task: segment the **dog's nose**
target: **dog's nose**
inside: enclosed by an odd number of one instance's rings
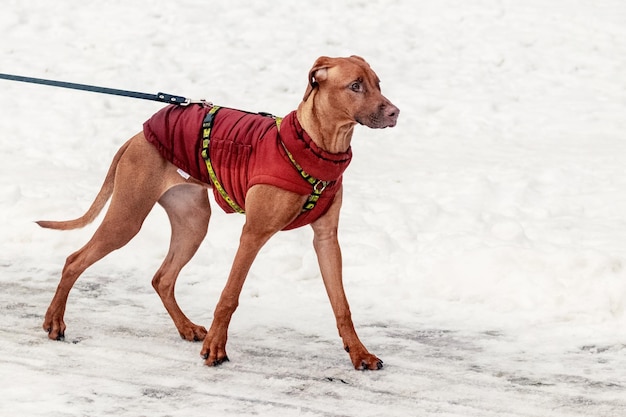
[[[398,118],[400,110],[394,105],[392,104],[388,107],[387,112],[387,117],[393,118],[396,119]]]
[[[399,108],[394,105],[390,103],[389,104],[386,108],[385,115],[388,120],[389,120],[388,127],[393,127],[395,126],[400,112]]]

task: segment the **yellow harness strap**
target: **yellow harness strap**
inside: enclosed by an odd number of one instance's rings
[[[233,200],[232,200],[219,181],[210,160],[209,148],[211,131],[215,115],[220,108],[219,106],[213,106],[204,118],[202,128],[202,148],[201,155],[205,161],[209,176],[216,190],[235,212],[240,213],[245,213],[243,209]]]
[[[204,118],[202,128],[202,148],[201,155],[205,161],[209,176],[215,188],[221,196],[236,213],[246,213],[228,194],[219,181],[216,174],[210,159],[209,147],[211,132],[215,115],[221,107],[213,106]],[[280,142],[289,159],[302,178],[312,186],[312,192],[309,196],[302,209],[302,212],[310,211],[315,207],[322,193],[329,184],[329,181],[320,180],[307,173],[298,163],[286,147],[282,139]],[[278,129],[279,131],[283,118],[279,117],[274,117]]]
[[[312,192],[309,196],[302,209],[303,212],[312,210],[316,205],[323,191],[325,190],[329,183],[329,181],[320,180],[312,176],[305,171],[298,163],[293,156],[289,151],[281,139],[281,144],[288,157],[292,164],[299,173],[302,178],[313,186]]]

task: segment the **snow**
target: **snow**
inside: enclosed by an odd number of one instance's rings
[[[365,56],[382,80],[383,93],[402,110],[397,128],[380,131],[358,128],[353,141],[354,160],[347,172],[340,232],[344,262],[344,281],[358,333],[366,346],[386,363],[382,372],[355,372],[342,348],[315,260],[309,227],[279,234],[262,250],[250,273],[230,329],[228,351],[232,362],[207,369],[199,356],[200,344],[182,341],[149,283],[167,250],[170,230],[163,210],[155,209],[134,241],[90,268],[77,283],[68,301],[66,342],[50,342],[40,328],[66,256],[86,242],[97,225],[69,233],[39,229],[34,220],[74,218],[89,206],[118,147],[162,106],[156,103],[0,80],[0,411],[0,415],[241,416],[626,416],[626,140],[626,4],[617,0],[494,1],[355,0],[306,3],[285,0],[224,2],[140,0],[135,1],[5,0],[0,8],[0,72],[156,93],[162,91],[248,110],[285,114],[297,106],[306,85],[306,74],[317,56]],[[195,321],[208,326],[235,252],[243,217],[223,214],[216,206],[206,241],[178,280],[177,295],[183,310]]]

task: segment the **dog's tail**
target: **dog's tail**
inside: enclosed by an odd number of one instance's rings
[[[130,144],[130,139],[118,150],[113,159],[101,188],[92,204],[85,214],[77,219],[65,221],[52,221],[42,220],[35,222],[40,226],[44,228],[63,230],[67,230],[81,228],[90,223],[97,217],[113,193],[115,176],[117,166],[122,156]]]

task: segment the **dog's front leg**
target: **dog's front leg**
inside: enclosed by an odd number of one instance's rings
[[[214,312],[214,319],[204,342],[201,354],[205,360],[205,364],[209,366],[215,366],[229,360],[225,350],[227,339],[228,328],[231,318],[239,303],[239,297],[249,269],[258,252],[271,235],[263,235],[253,232],[247,221],[243,229],[238,250],[236,254],[230,274]]]
[[[314,231],[314,246],[318,259],[323,279],[336,320],[339,333],[343,341],[345,349],[349,354],[355,369],[364,370],[377,370],[383,367],[382,361],[374,355],[370,354],[358,337],[353,324],[350,310],[343,286],[342,277],[342,261],[340,248],[337,237],[338,223],[342,197],[342,193],[340,190],[328,212],[311,225]]]
[[[214,312],[214,318],[203,344],[201,354],[205,359],[205,364],[209,366],[216,366],[228,360],[225,347],[227,340],[228,327],[232,316],[238,305],[241,291],[249,270],[256,256],[265,243],[278,231],[282,229],[290,223],[297,217],[306,198],[302,196],[269,185],[258,185],[251,188],[246,195],[246,222],[243,227],[239,245],[228,279]]]

